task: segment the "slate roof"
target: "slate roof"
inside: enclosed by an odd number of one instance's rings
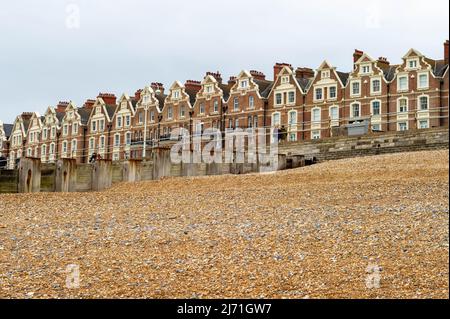
[[[65,115],[65,112],[56,112],[56,116],[59,121],[62,122],[63,119]]]
[[[196,94],[198,93],[199,89],[197,90],[185,88],[185,92],[189,95],[189,98],[191,106],[194,106],[196,99]]]
[[[340,72],[341,71],[336,71],[338,76],[339,76],[340,79],[344,86],[346,86],[350,73]]]
[[[80,107],[82,108],[78,108],[78,114],[80,115],[81,119],[81,123],[82,125],[86,125],[87,124],[92,110],[88,108],[84,107]]]
[[[313,78],[307,79],[309,78],[296,78],[296,80],[297,82],[304,92],[306,92],[309,88],[313,81]]]
[[[437,77],[443,77],[445,73],[445,72],[449,66],[447,63],[446,65],[444,60],[437,60],[434,65],[433,70],[434,75]]]
[[[273,81],[263,80],[254,79],[254,82],[258,85],[260,94],[263,98],[267,98],[272,88],[274,83]]]
[[[165,101],[166,98],[168,96],[164,94],[156,94],[155,96],[156,98],[159,102],[159,108],[161,111],[164,109]]]
[[[383,69],[384,76],[387,81],[392,81],[394,79],[395,75],[396,67],[397,69],[398,65],[391,65],[389,68]]]
[[[114,115],[117,108],[117,105],[115,104],[106,104],[105,107],[107,111],[109,118],[112,119]]]
[[[8,138],[10,137],[14,126],[13,124],[3,124],[4,132],[5,132],[5,136]]]
[[[226,101],[228,101],[230,94],[230,86],[226,84],[221,83],[220,82],[219,87],[223,92],[223,99]]]

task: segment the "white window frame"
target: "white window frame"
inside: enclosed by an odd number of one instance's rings
[[[365,75],[367,75],[372,73],[372,65],[370,64],[362,64],[360,67],[360,74]],[[367,67],[367,72],[366,70]]]
[[[408,113],[409,111],[409,99],[406,97],[399,97],[397,100],[397,113],[404,114],[404,113]],[[400,110],[401,106],[401,101],[404,100],[406,101],[406,109],[407,110],[403,111]]]
[[[238,97],[234,97],[233,100],[233,111],[235,112],[239,111],[239,99]]]
[[[311,122],[316,124],[321,123],[322,118],[321,113],[321,108],[319,107],[313,107],[311,110]],[[315,117],[315,112],[318,111],[318,118]]]
[[[407,75],[399,75],[397,81],[397,91],[400,92],[404,92],[409,90],[409,76]],[[401,79],[406,79],[406,87],[404,88],[401,87]]]
[[[425,112],[429,111],[430,107],[430,97],[427,95],[423,95],[425,94],[418,96],[417,101],[417,109],[420,113],[420,111]],[[426,98],[427,100],[427,107],[426,109],[422,109],[421,100],[422,98]]]
[[[336,100],[337,98],[337,85],[332,85],[334,86],[329,86],[328,89],[328,99],[331,100]],[[335,95],[333,98],[331,95],[331,89],[334,88],[335,94]]]
[[[312,131],[311,132],[311,139],[313,140],[317,140],[321,139],[321,130],[314,130]]]
[[[406,62],[406,68],[404,69],[411,70],[416,70],[420,68],[420,62],[418,57],[414,57],[412,58],[408,58]],[[415,66],[410,66],[411,62],[415,62]]]
[[[314,89],[314,101],[323,101],[324,99],[324,88],[322,87],[318,87]],[[318,93],[320,90],[320,95],[321,95],[319,99],[318,97]]]
[[[382,92],[382,81],[381,77],[374,77],[376,78],[371,78],[370,87],[370,91],[372,95],[381,94]],[[377,91],[374,90],[374,82],[377,81],[379,82],[379,90]]]
[[[381,116],[382,110],[382,104],[381,100],[375,99],[377,100],[373,100],[370,102],[370,106],[371,116]],[[374,107],[373,109],[374,103],[379,103],[379,114],[374,114]]]
[[[275,94],[275,105],[279,106],[283,104],[283,94],[279,92],[278,92],[276,93]],[[278,98],[278,97],[280,97],[279,101]]]
[[[397,131],[406,131],[410,128],[409,127],[408,121],[400,121],[402,122],[398,122],[397,125]],[[405,128],[404,130],[400,129],[402,125],[400,124],[405,124]]]
[[[357,97],[361,95],[361,80],[352,80],[350,83],[350,96],[355,97]],[[358,84],[358,93],[355,93],[354,88],[354,84]]]
[[[361,118],[361,103],[359,102],[352,102],[350,105],[350,110],[351,118]],[[355,116],[354,107],[355,106],[357,105],[358,107],[358,114],[359,112],[358,116]]]
[[[429,73],[427,72],[422,72],[417,74],[417,88],[420,90],[424,90],[429,89]],[[426,78],[426,86],[421,86],[421,80],[420,80],[422,76],[425,76]]]
[[[430,127],[429,124],[429,119],[422,119],[417,122],[418,128],[419,129],[428,129]],[[426,126],[424,127],[422,127],[422,123],[425,122],[426,124]]]
[[[339,106],[335,105],[333,105],[329,107],[329,117],[331,121],[339,121]],[[337,110],[336,116],[337,114],[336,118],[333,118],[332,109],[335,110],[333,109]]]
[[[250,95],[249,98],[249,109],[254,109],[255,107],[254,100],[255,102],[254,96]]]
[[[288,92],[287,93],[287,98],[288,102],[287,100],[288,103],[286,104],[295,104],[296,102],[296,96],[295,91],[290,91]],[[291,93],[293,97],[292,101],[291,99]]]
[[[298,112],[296,110],[292,110],[288,112],[288,125],[291,126],[297,126],[298,124]],[[295,122],[291,123],[291,114],[295,114],[294,117],[294,121]]]
[[[279,126],[281,126],[281,113],[279,112],[273,112],[271,116],[271,121],[272,127]],[[278,116],[278,123],[274,123],[276,122],[275,120],[275,116]]]

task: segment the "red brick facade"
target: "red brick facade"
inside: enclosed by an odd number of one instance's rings
[[[100,93],[96,100],[89,100],[80,109],[70,102],[60,102],[55,108],[49,107],[43,117],[36,113],[22,113],[8,129],[8,136],[2,131],[0,153],[7,157],[9,167],[13,167],[17,159],[26,156],[41,158],[43,162],[53,162],[59,158],[75,158],[80,163],[86,163],[94,153],[103,158],[118,160],[148,156],[148,152],[152,147],[168,141],[174,128],[184,128],[192,134],[209,128],[226,129],[264,127],[268,130],[276,128],[282,133],[272,137],[292,141],[327,138],[336,134],[342,134],[342,129],[357,123],[368,123],[369,131],[396,131],[448,126],[449,86],[449,41],[444,43],[444,58],[438,60],[430,59],[414,49],[409,50],[403,57],[400,64],[392,65],[383,57],[375,59],[363,51],[355,50],[353,57],[353,70],[347,73],[339,71],[325,60],[315,71],[306,67],[294,69],[289,63],[275,63],[273,81],[266,79],[265,75],[257,71],[242,71],[224,84],[220,73],[207,72],[202,82],[190,80],[183,84],[176,80],[165,95],[163,84],[155,82],[131,96],[124,94],[117,102],[114,94]]]

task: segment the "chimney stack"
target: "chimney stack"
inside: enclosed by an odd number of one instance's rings
[[[155,92],[155,94],[158,90],[162,96],[164,93],[164,85],[161,83],[157,82],[153,82],[152,84],[151,82],[151,87]]]
[[[378,66],[383,69],[387,69],[390,65],[390,63],[387,59],[386,57],[379,57],[377,63]]]
[[[360,50],[356,49],[355,50],[355,51],[353,55],[353,60],[354,64],[363,56],[364,52]]]
[[[65,111],[65,110],[69,104],[69,102],[61,101],[60,101],[56,107],[56,112],[60,113],[64,113]]]
[[[222,82],[222,76],[220,72],[218,70],[216,73],[212,72],[207,72],[206,74],[207,76],[210,75],[214,77],[219,83],[220,85]]]
[[[265,75],[264,73],[259,71],[253,70],[251,70],[250,73],[253,77],[253,78],[257,80],[261,80],[264,81],[266,76]]]
[[[444,58],[445,64],[449,64],[449,40],[446,40],[445,44],[444,42]]]
[[[116,99],[117,99],[115,95],[111,93],[99,93],[98,98],[102,98],[105,103],[109,105],[115,105],[116,103]]]
[[[276,81],[278,75],[285,65],[286,66],[287,66],[292,69],[292,68],[291,64],[283,63],[276,63],[274,67],[274,81]]]
[[[142,89],[140,89],[135,92],[135,98],[134,96],[135,101],[139,101],[141,97],[141,95]]]
[[[302,78],[304,79],[313,78],[315,74],[313,70],[311,68],[304,67],[300,67],[295,70],[296,75],[296,78]]]
[[[237,80],[236,76],[230,76],[228,83],[229,86],[231,87],[236,84]]]
[[[188,91],[192,91],[196,93],[201,90],[201,82],[199,81],[191,80],[187,80],[185,83],[185,89]]]
[[[85,108],[91,110],[94,104],[95,104],[95,100],[90,99],[86,100],[86,101],[83,106]]]

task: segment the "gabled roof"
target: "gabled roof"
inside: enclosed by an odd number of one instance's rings
[[[117,108],[117,105],[115,104],[105,104],[105,108],[107,112],[110,119],[112,119],[114,115]]]
[[[395,78],[395,74],[397,69],[399,66],[400,65],[392,65],[388,67],[390,68],[383,69],[384,76],[387,82],[391,81]]]
[[[65,115],[65,112],[56,112],[56,117],[60,123],[61,123]]]
[[[446,64],[444,60],[437,60],[434,65],[433,68],[433,72],[436,77],[443,77],[445,73],[445,72],[449,66],[450,65]]]
[[[270,94],[270,92],[271,92],[275,82],[270,81],[269,85],[266,87],[264,91],[263,90],[262,92],[260,88],[260,95],[264,98],[268,98]]]
[[[166,100],[167,95],[163,94],[155,94],[155,98],[159,101],[159,110],[161,110],[161,112],[164,108],[165,102],[165,98]]]
[[[188,94],[191,106],[193,106],[195,103],[196,99],[196,95],[198,91],[199,90],[197,90],[190,88],[186,87],[185,90],[186,93]]]
[[[5,133],[5,135],[8,139],[10,137],[14,126],[13,124],[3,124],[3,128]]]
[[[253,80],[258,86],[260,95],[264,98],[267,98],[269,94],[274,82],[273,81],[257,79],[253,79]]]
[[[226,102],[229,98],[230,94],[230,86],[226,84],[220,83],[219,82],[218,86],[223,92],[223,98]]]
[[[343,72],[337,71],[336,72],[340,79],[344,87],[348,84],[347,83],[350,73]]]
[[[313,78],[296,78],[296,80],[297,82],[304,92],[306,92],[309,88],[313,81]]]
[[[78,108],[78,114],[80,115],[81,119],[81,123],[82,125],[86,125],[87,124],[92,110],[88,108],[84,107],[80,107],[82,108]]]

